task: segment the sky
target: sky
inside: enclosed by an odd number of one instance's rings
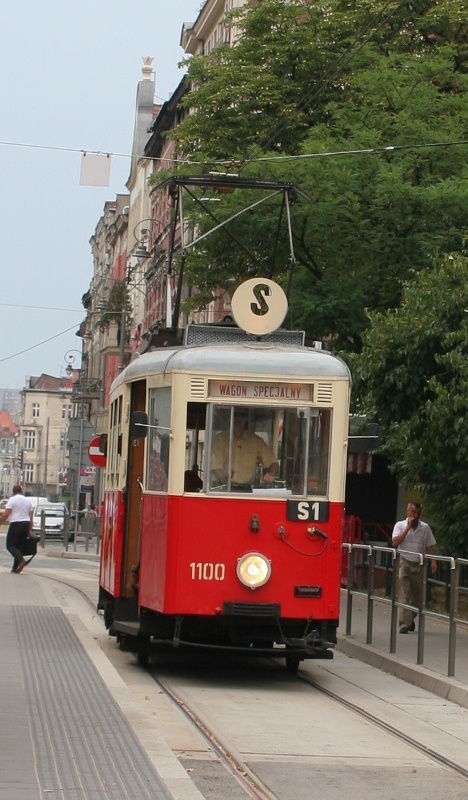
[[[75,357],[75,367],[80,365],[81,339],[74,334],[85,313],[80,301],[92,278],[91,239],[106,202],[127,191],[125,185],[129,175],[137,85],[141,77],[142,57],[154,57],[156,103],[168,99],[185,73],[178,65],[184,55],[179,43],[183,23],[195,21],[201,4],[200,0],[51,0],[23,3],[16,0],[3,0],[0,36],[2,67],[0,71],[0,323],[0,388],[23,389],[26,377],[45,373],[57,376],[64,375],[67,362]],[[82,151],[121,154],[112,157],[109,188],[79,186]]]

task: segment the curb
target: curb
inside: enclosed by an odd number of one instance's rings
[[[100,559],[99,555],[85,552],[81,553],[74,551],[43,550],[45,551],[40,554],[47,557],[54,558],[75,559],[92,561],[98,563]]]
[[[392,654],[382,654],[370,645],[360,644],[338,635],[336,650],[344,655],[357,659],[378,669],[419,687],[468,709],[468,686],[453,678],[439,676],[423,666],[414,666],[400,660]]]

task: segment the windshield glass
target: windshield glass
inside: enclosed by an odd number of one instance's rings
[[[35,511],[35,516],[41,518],[42,514],[47,517],[64,517],[64,510],[60,508],[59,509],[49,508],[45,506],[41,506]]]
[[[301,496],[327,494],[331,411],[322,409],[306,407],[274,407],[214,405],[211,410],[210,443],[205,473],[208,477],[208,490],[215,492],[253,492],[257,494],[270,493]]]

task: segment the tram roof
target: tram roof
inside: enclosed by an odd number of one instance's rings
[[[312,376],[320,378],[335,378],[350,379],[349,368],[342,360],[327,351],[309,347],[302,347],[255,342],[232,345],[205,345],[159,348],[146,353],[133,360],[114,381],[112,389],[117,388],[122,382],[138,380],[153,373],[165,373],[190,372],[230,376],[234,375],[261,376],[280,375],[293,378]]]

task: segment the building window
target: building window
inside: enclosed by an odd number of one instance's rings
[[[33,403],[32,406],[32,418],[34,419],[38,419],[39,417],[40,407],[39,403]]]
[[[62,419],[71,419],[72,410],[72,406],[70,405],[64,405],[66,404],[62,405]]]
[[[32,430],[24,431],[24,448],[28,450],[34,450],[35,446],[36,438],[36,431]]]
[[[23,470],[23,478],[25,483],[33,483],[34,479],[34,465],[32,464],[25,464]]]

